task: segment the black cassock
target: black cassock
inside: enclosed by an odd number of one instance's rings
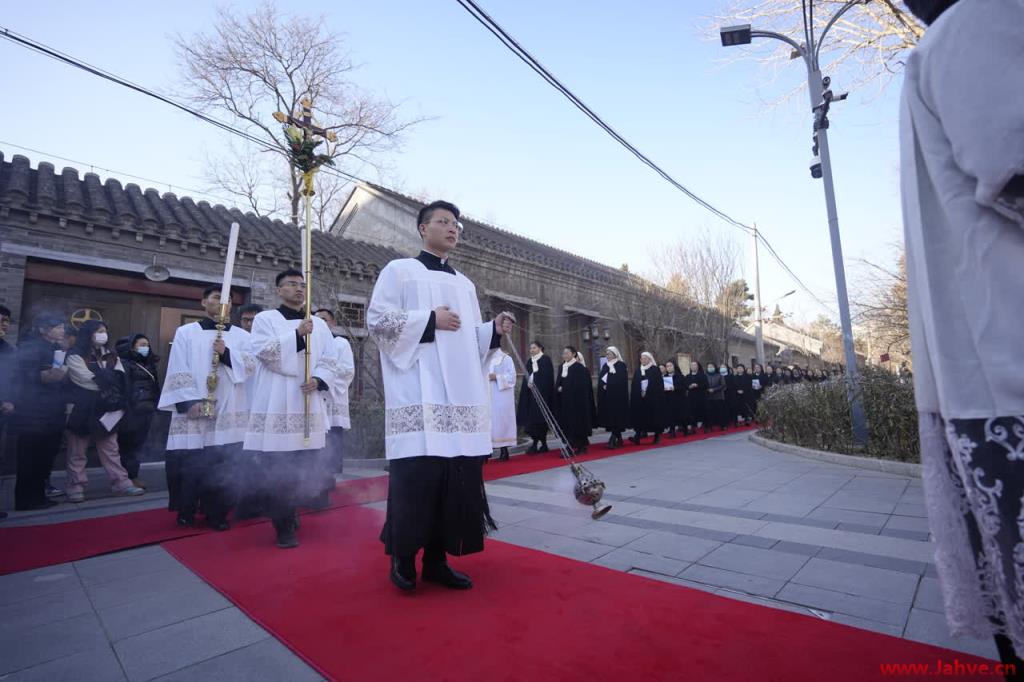
[[[698,422],[707,422],[707,392],[708,386],[707,375],[702,371],[695,374],[691,373],[683,377],[683,382],[686,392],[685,405],[686,411],[685,420],[687,425],[695,427]]]
[[[652,365],[644,372],[641,366],[635,373],[633,379],[630,398],[631,418],[633,428],[639,433],[660,433],[664,427],[663,419],[664,411],[664,385],[662,375],[657,365]],[[642,396],[642,387],[641,382],[646,379],[648,383],[646,394]]]
[[[553,410],[554,370],[552,362],[545,354],[537,361],[538,367],[537,372],[533,373],[533,364],[530,358],[526,360],[525,374],[522,382],[517,409],[517,422],[527,435],[538,442],[546,439],[548,427],[540,407],[538,406],[528,385],[531,376],[547,406]]]
[[[624,362],[618,361],[614,362],[615,374],[610,373],[608,364],[602,367],[599,377],[598,386],[598,425],[613,433],[620,433],[629,427],[629,386],[628,371]]]
[[[595,413],[591,377],[586,368],[577,361],[569,366],[565,378],[559,370],[555,386],[555,414],[560,426],[573,447],[585,445],[592,432],[592,427],[596,417]]]

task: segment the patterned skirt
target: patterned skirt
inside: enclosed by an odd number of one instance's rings
[[[920,414],[919,419],[925,496],[931,529],[936,542],[936,565],[942,589],[947,621],[952,634],[982,638],[1000,634],[1010,639],[1018,655],[1024,653],[1024,486],[1024,416],[977,419],[943,420],[938,414]]]

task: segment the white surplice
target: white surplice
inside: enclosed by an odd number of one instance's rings
[[[335,336],[334,341],[336,348],[337,369],[336,380],[330,384],[329,391],[323,393],[323,397],[329,418],[329,427],[351,428],[349,408],[349,388],[354,378],[355,370],[353,353],[349,341],[341,336]]]
[[[249,352],[249,334],[239,327],[233,325],[224,331],[222,337],[229,354],[231,365],[219,364],[217,372],[218,381],[215,393],[215,417],[194,419],[177,411],[176,404],[201,400],[208,398],[207,379],[211,371],[213,348],[217,333],[215,329],[204,329],[198,321],[178,327],[173,338],[164,385],[157,408],[172,413],[167,442],[167,450],[191,450],[211,446],[239,443],[243,440],[249,415],[245,385],[255,369],[255,361]]]
[[[246,451],[277,452],[323,449],[325,442],[325,434],[329,427],[325,404],[320,392],[310,395],[310,437],[308,445],[304,443],[305,398],[300,388],[305,376],[305,351],[297,350],[297,329],[302,319],[287,319],[277,309],[258,313],[254,321],[250,348],[257,361],[249,420],[244,442]],[[337,379],[338,365],[333,337],[324,320],[313,316],[313,331],[311,335],[311,376],[322,380],[329,388]]]
[[[497,356],[492,360],[489,372],[495,374],[495,380],[490,382],[491,410],[491,432],[492,444],[493,448],[510,447],[517,445],[517,430],[515,404],[515,394],[516,374],[514,364],[511,357],[503,352],[497,351]]]
[[[367,313],[368,330],[380,350],[385,397],[385,438],[387,459],[421,456],[455,457],[488,455],[491,451],[490,408],[486,372],[490,365],[493,322],[483,323],[475,287],[463,274],[429,270],[416,258],[391,261],[379,274]],[[446,305],[462,318],[459,331],[436,330],[434,342],[420,343],[433,310]]]

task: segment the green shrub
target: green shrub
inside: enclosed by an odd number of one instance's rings
[[[920,462],[916,412],[912,383],[902,382],[891,372],[869,367],[861,370],[858,391],[865,409],[868,432],[867,448],[859,449],[853,444],[851,415],[844,378],[819,383],[809,382],[774,387],[767,392],[759,403],[758,418],[762,425],[761,434],[774,440],[814,449],[870,456],[901,461]]]

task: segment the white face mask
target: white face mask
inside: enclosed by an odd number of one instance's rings
[[[99,346],[105,346],[108,341],[108,333],[98,333],[93,335],[93,339],[94,345]]]
[[[725,375],[727,375],[727,368],[723,368],[720,368],[719,373],[724,376]]]
[[[141,357],[147,357],[151,351],[149,346],[138,347],[137,352]]]
[[[715,371],[714,367],[709,366],[706,371],[710,374],[715,372]]]

